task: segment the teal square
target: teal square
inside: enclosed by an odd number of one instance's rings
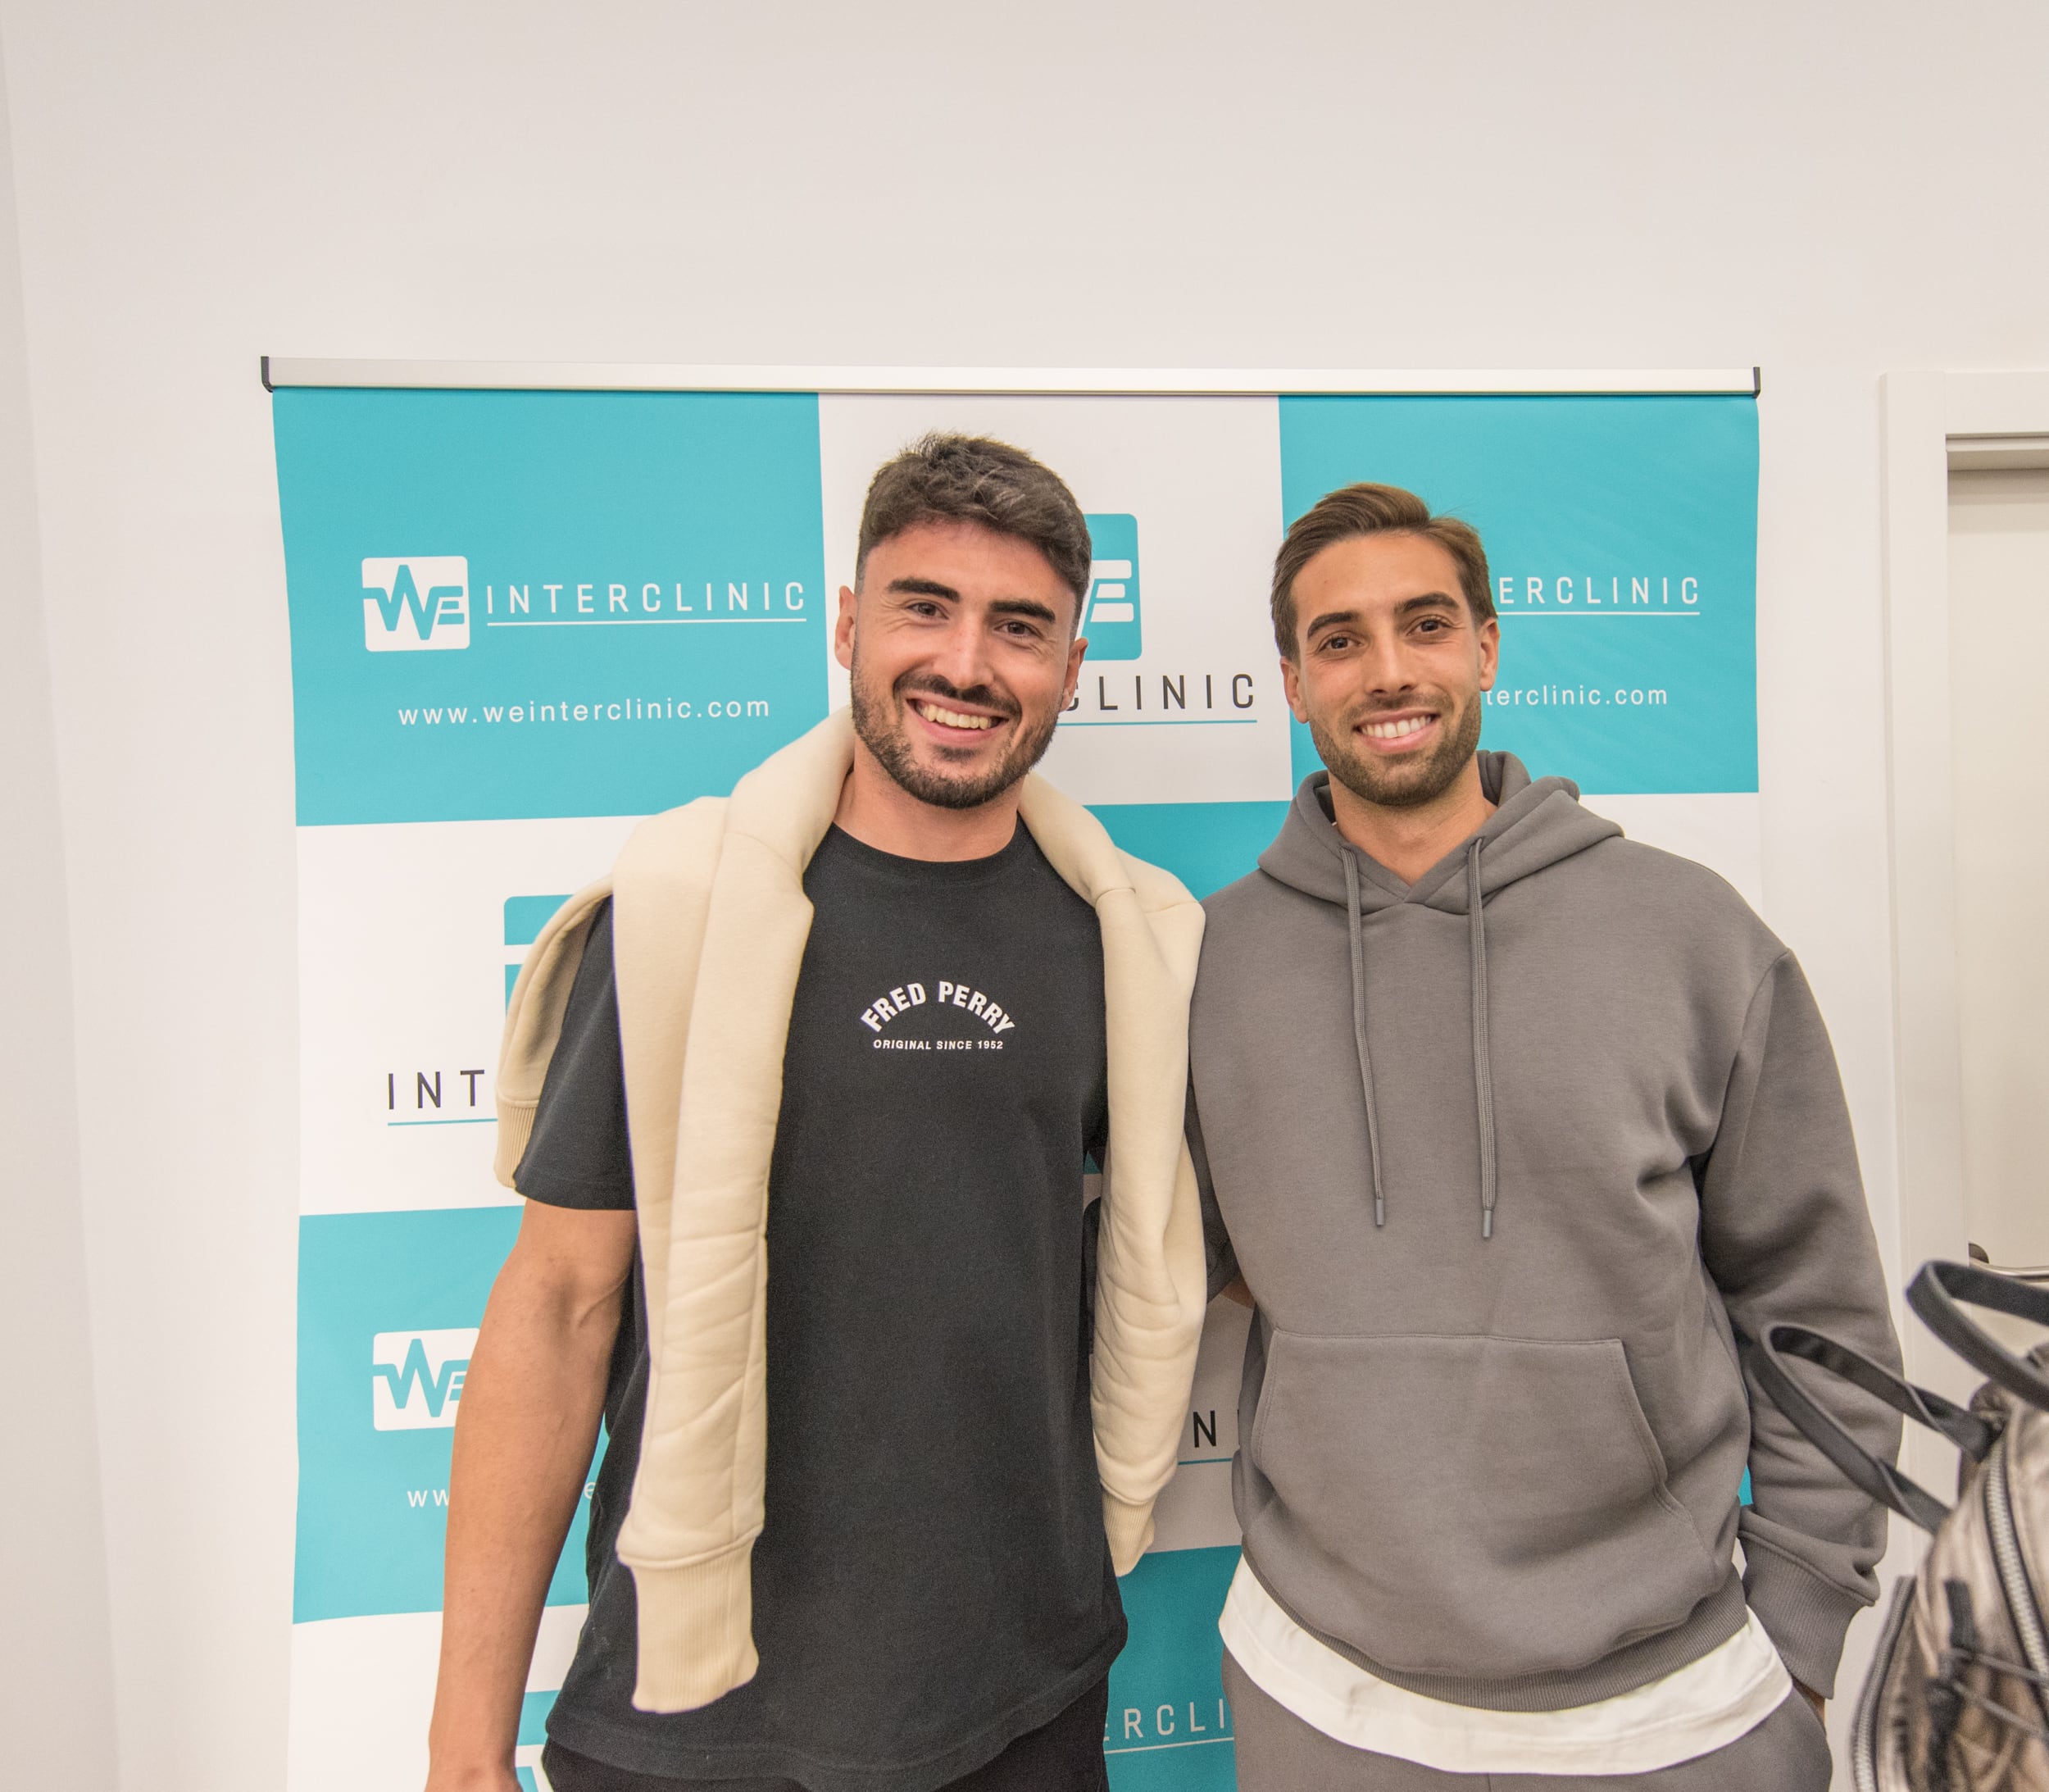
[[[517,1232],[520,1208],[495,1207],[304,1217],[300,1222],[298,1392],[298,1489],[294,1621],[441,1608],[452,1427],[377,1430],[373,1388],[380,1377],[371,1350],[376,1335],[476,1327],[492,1285]],[[588,1503],[581,1500],[547,1597],[550,1604],[581,1603],[588,1597],[583,1567]],[[385,1372],[381,1378],[394,1399],[411,1399],[443,1417],[453,1387],[445,1364],[437,1382]]]
[[[519,1746],[543,1744],[547,1740],[547,1719],[559,1694],[554,1690],[526,1692],[523,1698],[516,1739]]]
[[[502,912],[504,944],[508,947],[526,947],[534,944],[547,923],[570,898],[566,894],[514,895],[505,899]]]
[[[274,416],[292,639],[298,819],[302,825],[650,813],[728,789],[745,772],[825,714],[827,605],[816,398],[814,394],[292,389],[275,395]]]
[[[1129,1641],[1111,1671],[1105,1749],[1113,1792],[1230,1792],[1235,1783],[1232,1720],[1220,1679],[1223,1648],[1217,1623],[1241,1553],[1236,1547],[1149,1553],[1119,1585],[1129,1626]]]
[[[1122,851],[1174,874],[1198,900],[1254,871],[1260,856],[1281,831],[1290,803],[1263,802],[1095,805],[1091,809]]]
[[[1136,516],[1123,513],[1091,514],[1086,517],[1092,540],[1091,582],[1079,630],[1088,640],[1087,660],[1095,662],[1138,659],[1143,651],[1143,615],[1138,527]]]
[[[1601,793],[1754,792],[1757,787],[1756,621],[1757,431],[1755,400],[1748,397],[1285,397],[1279,401],[1283,523],[1291,523],[1329,490],[1361,480],[1401,485],[1479,530],[1488,555],[1502,626],[1502,674],[1483,709],[1482,745],[1515,752],[1535,776],[1559,774]],[[1294,724],[1296,780],[1320,765],[1306,727]]]

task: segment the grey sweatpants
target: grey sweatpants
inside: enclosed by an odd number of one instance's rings
[[[1829,1792],[1832,1765],[1824,1729],[1804,1698],[1792,1693],[1761,1724],[1732,1744],[1677,1766],[1650,1772],[1602,1776],[1447,1773],[1341,1743],[1297,1717],[1256,1686],[1226,1650],[1222,1676],[1233,1717],[1238,1792],[1570,1792],[1580,1787],[1589,1792]]]

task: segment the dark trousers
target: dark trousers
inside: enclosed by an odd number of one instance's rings
[[[1107,1683],[1105,1680],[1040,1728],[1017,1738],[993,1759],[933,1792],[1108,1792],[1102,1743],[1107,1710]],[[550,1742],[545,1751],[542,1766],[555,1792],[803,1792],[799,1782],[783,1778],[681,1779],[635,1773],[596,1762]]]

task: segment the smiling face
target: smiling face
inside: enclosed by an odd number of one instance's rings
[[[1482,694],[1494,685],[1498,655],[1499,625],[1492,617],[1477,624],[1461,593],[1457,565],[1446,549],[1422,534],[1387,532],[1342,539],[1315,553],[1293,579],[1296,653],[1282,662],[1287,695],[1294,715],[1310,726],[1318,752],[1335,779],[1364,803],[1391,808],[1414,808],[1442,797],[1471,759],[1481,733]]]
[[[867,555],[859,593],[842,588],[834,654],[851,674],[852,718],[857,738],[900,788],[919,801],[947,809],[973,809],[998,797],[1024,777],[1047,750],[1060,715],[1071,700],[1086,644],[1074,634],[1079,600],[1036,546],[970,522],[919,522],[875,544]]]

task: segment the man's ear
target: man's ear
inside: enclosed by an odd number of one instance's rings
[[[1279,660],[1285,698],[1295,719],[1306,725],[1309,720],[1302,697],[1301,669],[1297,661],[1283,655]]]
[[[1480,626],[1478,631],[1481,655],[1481,673],[1478,687],[1483,692],[1492,689],[1498,675],[1500,633],[1497,618],[1489,617]]]
[[[843,585],[839,589],[838,612],[834,626],[834,653],[837,663],[844,669],[852,671],[858,596],[852,588]]]
[[[1063,714],[1073,707],[1080,673],[1088,647],[1087,639],[1078,634],[1070,644],[1065,680],[1060,708]]]

